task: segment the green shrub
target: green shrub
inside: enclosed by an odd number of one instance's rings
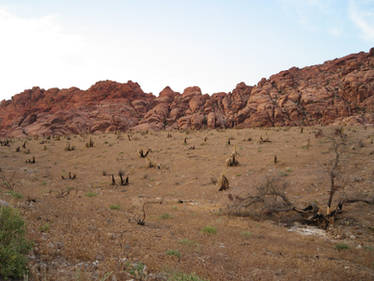
[[[7,193],[13,197],[13,198],[18,199],[22,199],[23,197],[23,195],[19,193],[12,190]]]
[[[347,244],[341,243],[337,243],[339,244],[336,244],[335,248],[338,250],[344,250],[349,249],[349,246]]]
[[[193,241],[185,238],[186,239],[180,239],[178,242],[183,245],[190,246],[192,246],[196,244],[197,243]]]
[[[168,256],[174,256],[178,257],[179,260],[181,256],[181,253],[178,251],[180,250],[175,250],[169,249],[171,250],[167,250],[166,253]]]
[[[6,280],[9,278],[22,278],[26,270],[27,260],[25,255],[28,253],[31,248],[31,243],[24,238],[25,232],[25,227],[24,222],[17,212],[13,209],[9,207],[0,207],[0,276]]]
[[[248,231],[244,231],[240,233],[242,234],[241,235],[242,237],[247,239],[251,237],[252,235],[252,233]]]
[[[202,231],[203,233],[212,234],[216,234],[217,230],[215,227],[209,226],[207,226],[203,228]]]
[[[41,225],[39,229],[41,232],[48,232],[50,228],[50,227],[49,223],[44,223],[46,224]]]
[[[113,210],[119,210],[120,208],[120,206],[118,205],[110,205],[110,209]]]
[[[129,264],[127,265],[128,269],[128,272],[133,276],[143,276],[144,274],[143,270],[144,272],[145,265],[142,263],[136,263],[131,265]]]
[[[93,197],[97,196],[97,193],[91,192],[86,193],[86,196],[89,197]]]

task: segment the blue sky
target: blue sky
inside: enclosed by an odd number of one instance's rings
[[[255,84],[262,78],[294,66],[300,67],[315,64],[356,52],[367,51],[374,46],[374,0],[249,0],[245,1],[235,0],[121,0],[91,1],[67,0],[62,1],[44,0],[0,0],[0,100],[37,85],[45,88],[56,87],[63,88],[75,86],[85,89],[97,81],[109,79],[120,82],[137,81],[145,91],[157,94],[167,85],[180,92],[187,86],[199,85],[204,93],[211,94],[220,91],[230,91],[241,81],[251,85]]]

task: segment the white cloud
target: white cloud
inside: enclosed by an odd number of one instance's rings
[[[47,86],[59,85],[58,80],[63,81],[69,67],[79,56],[80,52],[85,45],[84,39],[77,35],[65,32],[61,24],[59,24],[57,16],[46,16],[38,18],[22,18],[15,15],[0,7],[0,36],[1,40],[0,49],[0,58],[1,64],[0,68],[1,86],[0,99],[4,98],[8,98],[12,95],[27,88],[37,85],[42,81],[50,81]]]
[[[1,79],[0,88],[0,101],[4,98],[8,99],[15,94],[35,86],[39,86],[46,89],[53,87],[64,88],[76,86],[84,90],[99,80],[108,79],[123,82],[132,80],[140,83],[144,91],[158,94],[166,85],[170,85],[174,90],[181,91],[186,87],[192,85],[201,85],[202,89],[211,93],[220,90],[231,90],[237,82],[236,77],[232,77],[233,83],[228,82],[226,72],[211,73],[227,66],[223,62],[217,60],[217,53],[209,46],[203,46],[191,41],[166,34],[159,33],[155,34],[146,29],[142,29],[137,26],[126,25],[117,30],[88,25],[75,26],[75,30],[69,29],[65,19],[58,15],[52,15],[40,17],[21,17],[0,6],[0,75]],[[227,79],[217,79],[218,74]],[[209,72],[206,67],[200,65],[205,65],[209,67]]]
[[[362,38],[370,42],[374,42],[374,1],[368,0],[370,1],[356,1],[350,0],[349,5],[349,16],[352,21],[360,31]],[[367,7],[362,7],[357,4],[363,4]]]

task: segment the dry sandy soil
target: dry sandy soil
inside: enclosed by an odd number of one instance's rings
[[[27,224],[27,236],[35,243],[30,258],[30,280],[167,280],[177,273],[195,274],[195,279],[174,279],[179,280],[221,280],[374,280],[374,210],[372,206],[361,203],[352,204],[344,208],[338,220],[325,231],[312,229],[312,235],[301,234],[306,227],[292,227],[280,218],[266,216],[259,220],[247,217],[227,216],[228,194],[243,196],[255,193],[257,187],[269,173],[288,183],[287,195],[299,208],[313,202],[326,207],[329,187],[328,167],[334,156],[328,136],[333,135],[334,127],[308,127],[301,133],[299,128],[289,128],[133,133],[130,141],[126,133],[43,138],[13,139],[10,147],[0,146],[0,176],[14,187],[12,192],[2,182],[0,197],[19,209]],[[374,195],[374,128],[351,127],[343,129],[348,136],[344,152],[341,157],[342,169],[338,178],[342,187],[336,197],[352,194]],[[152,149],[148,156],[159,168],[146,167],[146,160],[137,155],[138,148]],[[230,182],[230,189],[219,193],[216,181],[223,172]],[[226,167],[225,162],[235,147],[238,153],[239,167]],[[118,173],[121,169],[129,178],[129,185],[120,187]],[[142,216],[142,209],[145,202],[145,225],[140,225],[135,221]],[[272,142],[259,144],[260,137],[267,138]],[[315,138],[315,132],[322,128],[323,136]],[[94,143],[92,148],[85,147],[91,137]],[[115,174],[117,185],[112,185],[111,174]],[[75,147],[73,151],[64,150],[68,144]],[[76,175],[76,179],[66,179],[69,173]],[[36,164],[25,162],[35,156]],[[278,163],[274,164],[274,155],[277,155]],[[21,147],[26,140],[26,148]],[[231,144],[226,143],[231,137]]]

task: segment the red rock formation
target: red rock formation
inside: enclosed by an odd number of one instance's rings
[[[102,132],[132,129],[138,130],[172,128],[185,129],[270,126],[324,125],[336,122],[349,123],[367,123],[374,124],[374,47],[367,53],[362,52],[301,69],[295,67],[272,76],[268,79],[263,78],[255,87],[248,86],[242,82],[230,93],[217,93],[210,96],[202,93],[200,88],[195,86],[187,88],[180,94],[167,87],[157,97],[143,92],[138,84],[131,81],[122,84],[110,81],[100,81],[85,91],[75,88],[61,90],[54,88],[46,90],[35,87],[14,96],[9,100],[0,102],[0,136],[45,135],[90,132]]]

